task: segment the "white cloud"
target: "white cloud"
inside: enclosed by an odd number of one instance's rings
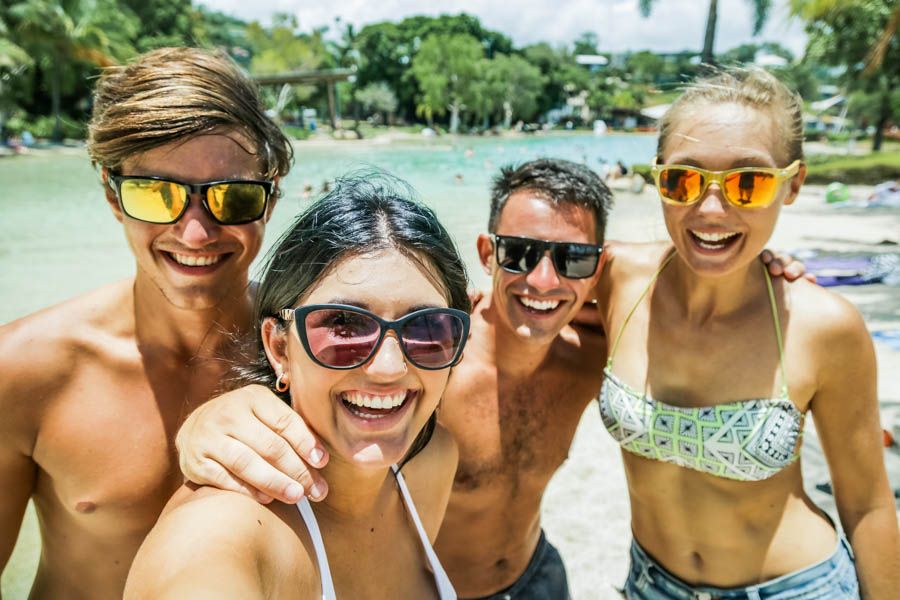
[[[705,32],[708,2],[696,0],[657,0],[650,18],[644,19],[638,13],[638,0],[535,0],[523,1],[445,0],[439,3],[425,3],[420,0],[332,0],[326,3],[302,0],[199,0],[204,5],[244,19],[268,22],[275,12],[295,13],[303,30],[325,25],[334,27],[335,17],[359,27],[384,20],[396,21],[415,14],[437,15],[464,12],[477,16],[484,26],[508,34],[517,46],[542,41],[558,44],[569,44],[585,31],[596,32],[600,42],[600,50],[616,52],[645,49],[662,52],[701,49]],[[752,38],[752,3],[748,0],[719,0],[716,52],[720,52],[743,43],[766,41],[777,41],[799,56],[803,53],[806,40],[801,23],[788,17],[787,0],[776,0],[767,24],[759,37]]]

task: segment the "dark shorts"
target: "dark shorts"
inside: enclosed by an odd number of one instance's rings
[[[548,542],[545,535],[542,531],[535,551],[522,575],[509,587],[496,593],[476,600],[569,600],[570,598],[565,567],[559,553],[555,547]]]

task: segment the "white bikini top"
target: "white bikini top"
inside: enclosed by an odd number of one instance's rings
[[[435,582],[440,600],[457,600],[457,594],[432,547],[418,514],[402,474],[396,464],[391,466],[407,510],[415,525],[428,561],[434,576]],[[323,600],[336,600],[336,595],[322,536],[314,514],[306,497],[297,502],[297,506],[311,536],[319,567]]]

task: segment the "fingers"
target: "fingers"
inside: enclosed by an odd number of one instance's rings
[[[272,431],[288,442],[293,449],[312,467],[321,468],[328,462],[328,455],[324,448],[299,414],[282,402],[272,402],[267,399],[264,401],[254,402],[252,408],[254,415]]]
[[[248,484],[235,477],[219,464],[210,459],[206,459],[194,466],[193,472],[198,480],[193,482],[202,485],[209,485],[217,488],[240,493],[253,498],[263,504],[267,504],[271,502],[273,498],[260,492]]]

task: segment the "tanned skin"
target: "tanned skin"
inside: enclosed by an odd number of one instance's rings
[[[115,217],[122,223],[137,264],[136,277],[103,288],[0,327],[0,451],[0,564],[4,567],[12,551],[29,498],[33,498],[41,527],[42,553],[30,598],[120,598],[132,559],[172,493],[183,483],[172,439],[187,414],[214,395],[228,369],[227,353],[233,334],[249,327],[251,301],[246,271],[260,247],[265,220],[229,228],[215,223],[194,197],[182,220],[172,225],[150,225],[124,217],[111,189],[106,198]],[[221,132],[155,148],[126,161],[123,173],[161,176],[187,182],[262,178],[257,158],[247,152],[248,142],[235,133]],[[217,264],[193,270],[176,263],[172,254],[220,258]]]

